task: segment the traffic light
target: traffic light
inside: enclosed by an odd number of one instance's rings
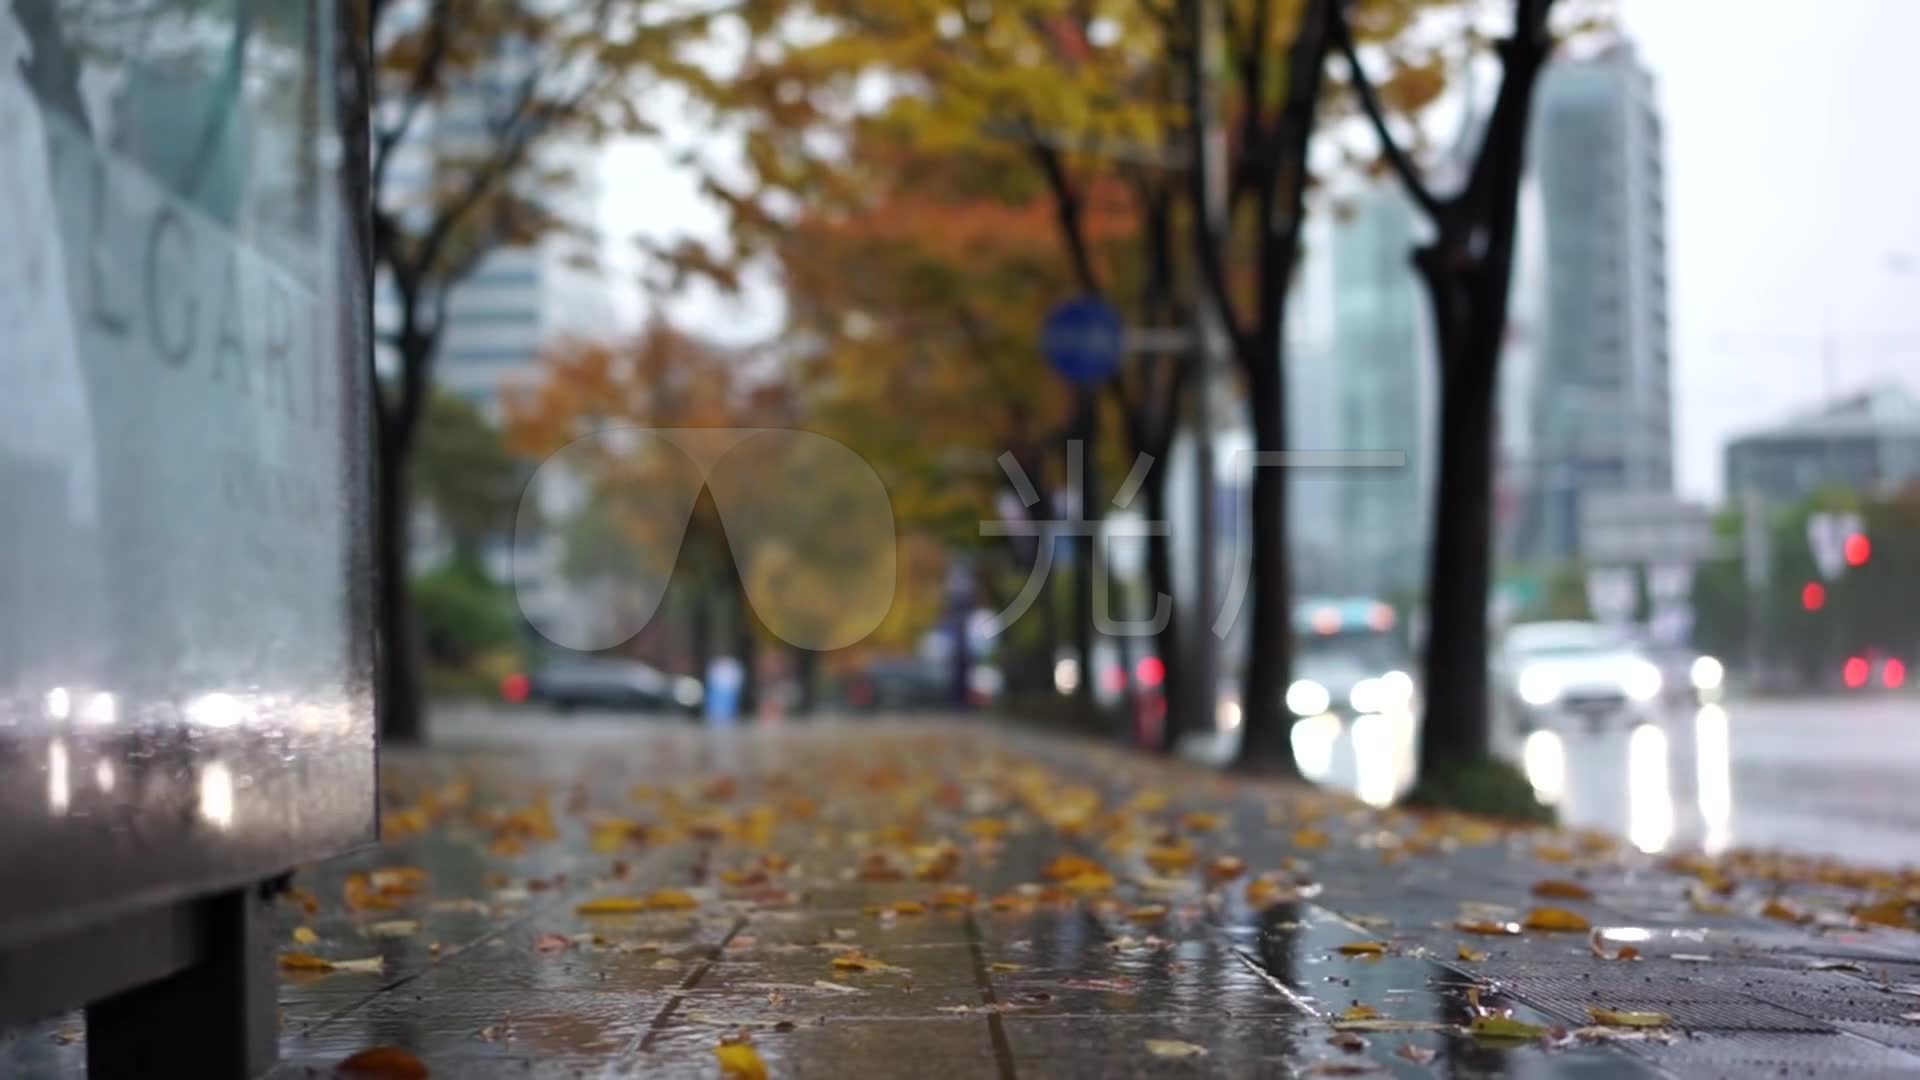
[[[1801,600],[1803,608],[1808,611],[1817,611],[1823,607],[1826,599],[1826,590],[1823,584],[1816,581],[1806,583],[1803,587],[1801,594]]]
[[[1843,668],[1843,682],[1848,689],[1858,689],[1864,686],[1868,680],[1870,673],[1870,663],[1864,656],[1854,656],[1847,660]]]
[[[1853,532],[1845,538],[1843,549],[1844,560],[1849,567],[1859,567],[1864,565],[1870,560],[1872,544],[1863,533]]]

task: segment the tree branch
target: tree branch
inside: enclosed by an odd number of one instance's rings
[[[1209,99],[1205,85],[1206,74],[1203,50],[1204,26],[1201,6],[1194,0],[1182,0],[1187,23],[1179,51],[1186,61],[1185,95],[1189,118],[1187,129],[1191,166],[1187,171],[1198,269],[1211,303],[1217,312],[1238,356],[1246,356],[1250,342],[1237,316],[1228,290],[1221,244],[1210,212],[1212,163],[1208,150],[1204,120],[1209,114]]]
[[[1440,202],[1425,182],[1418,168],[1388,129],[1383,109],[1372,84],[1360,62],[1345,11],[1345,0],[1336,0],[1332,16],[1332,30],[1335,42],[1349,66],[1354,87],[1388,162],[1408,194],[1430,218],[1438,219],[1442,211]]]
[[[1079,286],[1088,296],[1101,295],[1101,287],[1085,235],[1081,212],[1080,194],[1075,188],[1057,151],[1035,138],[1028,143],[1054,196],[1055,218],[1063,241],[1067,246],[1075,277]],[[1032,132],[1031,122],[1023,119],[1021,125]]]
[[[370,188],[376,199],[382,191],[387,168],[394,151],[411,129],[420,109],[436,84],[451,38],[452,0],[433,0],[426,48],[419,64],[414,70],[402,106],[402,112],[392,127],[375,132]],[[378,33],[378,19],[383,12],[384,4],[376,4],[373,14],[373,32]]]

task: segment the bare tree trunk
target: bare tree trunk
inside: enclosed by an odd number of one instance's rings
[[[421,644],[410,591],[409,556],[410,506],[406,478],[408,461],[405,450],[384,437],[378,450],[379,474],[375,497],[376,508],[375,541],[379,604],[379,692],[382,743],[417,743],[424,737],[424,705],[419,675]]]
[[[1251,582],[1252,605],[1243,688],[1243,725],[1239,764],[1264,772],[1297,773],[1290,741],[1292,718],[1284,703],[1285,682],[1292,667],[1291,573],[1284,469],[1270,467],[1253,469],[1251,497]],[[1255,445],[1262,450],[1284,450],[1287,441],[1280,359],[1277,346],[1267,361],[1247,364]]]
[[[1161,698],[1166,704],[1158,749],[1170,752],[1183,732],[1206,730],[1211,724],[1211,716],[1186,716],[1185,707],[1189,699],[1183,679],[1186,665],[1182,662],[1179,609],[1177,604],[1171,606],[1168,620],[1155,637],[1155,652],[1162,662]],[[1172,542],[1168,535],[1151,533],[1147,538],[1147,575],[1149,612],[1160,594],[1174,596]],[[1143,512],[1150,523],[1167,521],[1165,494],[1167,469],[1154,468],[1149,471],[1142,489]]]
[[[1495,365],[1469,355],[1468,328],[1448,324],[1439,343],[1444,377],[1441,383],[1436,504],[1443,526],[1435,529],[1430,552],[1427,632],[1423,658],[1424,715],[1419,742],[1422,773],[1486,757],[1489,749],[1488,602],[1491,585],[1495,429],[1493,407]],[[1443,278],[1428,281],[1436,311],[1449,306],[1463,283]]]

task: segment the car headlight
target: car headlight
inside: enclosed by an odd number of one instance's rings
[[[1558,699],[1562,691],[1561,681],[1550,672],[1540,667],[1530,667],[1522,670],[1517,681],[1516,689],[1522,701],[1536,707],[1549,705]]]
[[[1365,714],[1379,711],[1382,706],[1379,680],[1375,678],[1364,678],[1355,683],[1349,692],[1348,699],[1350,705],[1356,712]]]
[[[1286,705],[1295,714],[1302,717],[1318,715],[1325,712],[1331,703],[1331,697],[1327,689],[1319,683],[1309,679],[1299,679],[1290,685],[1285,696]]]
[[[698,680],[690,676],[682,676],[675,680],[673,695],[676,702],[683,707],[692,708],[700,705],[704,697],[704,688]]]
[[[1220,731],[1231,731],[1239,728],[1243,720],[1241,708],[1237,700],[1230,698],[1224,698],[1217,703],[1216,710],[1216,729]]]
[[[1410,707],[1414,697],[1414,681],[1406,672],[1392,669],[1380,677],[1378,681],[1385,707],[1402,708]]]
[[[1693,686],[1698,690],[1713,690],[1721,687],[1724,680],[1724,668],[1721,662],[1712,656],[1702,655],[1693,660],[1690,669],[1690,678]]]
[[[1630,699],[1642,702],[1651,700],[1659,695],[1663,684],[1662,673],[1656,665],[1643,659],[1637,659],[1630,664],[1622,681],[1623,688]]]

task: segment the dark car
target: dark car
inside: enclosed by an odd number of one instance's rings
[[[599,658],[553,660],[528,675],[510,676],[503,687],[503,696],[509,700],[545,703],[563,711],[582,707],[684,713],[699,709],[703,699],[703,686],[697,678],[668,674],[639,661]]]
[[[854,708],[881,710],[936,709],[950,706],[953,701],[954,674],[951,666],[945,662],[917,656],[875,660],[845,680],[845,694],[848,704]]]

